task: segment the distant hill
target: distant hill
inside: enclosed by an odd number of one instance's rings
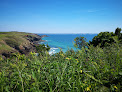
[[[36,47],[34,46],[38,45],[38,42],[43,40],[41,38],[45,36],[43,35],[44,36],[40,36],[36,34],[21,32],[0,32],[0,55],[7,57],[9,57],[12,53],[16,53],[27,54],[32,51],[36,52]]]

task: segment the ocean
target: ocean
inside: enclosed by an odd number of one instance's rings
[[[98,34],[37,34],[40,35],[46,35],[49,37],[45,37],[41,39],[46,41],[44,42],[40,42],[40,44],[46,44],[44,45],[48,44],[51,48],[49,52],[49,54],[53,54],[59,52],[60,50],[61,48],[63,52],[66,52],[67,50],[72,48],[72,49],[76,50],[76,49],[73,44],[75,38],[81,36],[86,38],[88,43],[90,41],[94,38],[93,37],[97,35]]]

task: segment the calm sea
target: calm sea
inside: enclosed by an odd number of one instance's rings
[[[46,44],[44,45],[48,44],[51,48],[49,52],[51,54],[56,53],[60,51],[60,47],[64,53],[65,52],[67,51],[67,50],[72,48],[72,49],[76,50],[76,49],[73,45],[74,39],[77,37],[81,36],[86,38],[88,43],[90,39],[90,42],[93,38],[93,37],[97,35],[98,34],[38,34],[41,35],[47,35],[48,37],[41,38],[46,41],[44,42],[39,43],[41,44]]]

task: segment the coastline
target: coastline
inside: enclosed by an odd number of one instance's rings
[[[45,40],[42,40],[42,38],[48,36],[46,35],[41,35],[41,36],[37,34],[30,33],[20,32],[0,32],[0,56],[5,57],[9,57],[14,53],[18,53],[27,55],[31,52],[37,52],[36,50],[36,46],[39,45],[40,41],[41,42]]]

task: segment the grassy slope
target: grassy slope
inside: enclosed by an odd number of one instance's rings
[[[111,46],[103,48],[103,49],[98,46],[97,47],[89,46],[89,50],[88,48],[81,48],[83,49],[77,51],[69,50],[65,53],[61,52],[57,53],[54,55],[50,55],[47,53],[40,53],[39,56],[36,56],[35,53],[31,53],[28,56],[16,54],[17,55],[6,60],[1,59],[0,57],[0,91],[3,92],[14,92],[18,91],[21,92],[21,91],[26,92],[34,92],[32,91],[39,92],[90,92],[121,92],[122,86],[122,58],[121,60],[122,54],[122,46],[117,43],[115,43],[111,45]],[[1,38],[3,39],[5,35],[2,35]],[[117,39],[117,36],[113,38]]]
[[[24,43],[28,42],[26,35],[29,35],[34,37],[37,36],[29,33],[19,32],[0,32],[0,54],[4,52],[8,52],[12,51],[16,52],[16,48],[15,50],[14,47],[17,47]]]
[[[121,78],[122,72],[122,63],[121,56],[122,52],[120,46],[119,48],[117,44],[115,44],[105,48],[104,49],[97,47],[90,46],[89,49],[85,48],[81,48],[83,49],[77,51],[69,50],[65,53],[61,52],[57,53],[54,55],[50,55],[47,53],[40,53],[38,57],[34,53],[30,53],[28,56],[23,55],[19,55],[19,54],[6,60],[1,59],[0,62],[0,91],[3,92],[32,92],[121,92],[122,84],[122,76]],[[86,51],[87,49],[87,53],[86,55]]]

